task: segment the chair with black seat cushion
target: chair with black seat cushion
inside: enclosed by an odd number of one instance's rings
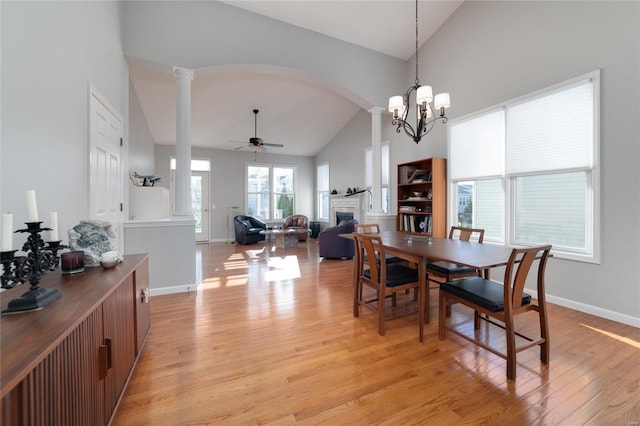
[[[508,379],[515,380],[516,374],[516,353],[540,345],[540,361],[548,365],[550,352],[549,333],[545,297],[544,275],[551,245],[512,250],[504,275],[504,285],[481,277],[471,277],[441,284],[439,292],[439,338],[444,341],[448,330],[507,360],[506,374]],[[458,324],[454,327],[447,324],[446,310],[450,303],[462,304],[474,310],[474,332],[465,331],[465,325],[456,319]],[[514,317],[530,311],[538,312],[539,336],[531,338],[515,330]],[[478,333],[481,321],[486,321],[505,330],[505,350],[498,349],[496,345],[497,339],[489,333]],[[537,258],[539,262],[537,273],[537,303],[533,302],[531,296],[523,291],[530,269]],[[487,317],[480,317],[482,313]]]
[[[385,258],[385,249],[380,236],[373,233],[354,233],[354,238],[366,256],[368,268],[363,267],[359,279],[355,282],[354,297],[354,316],[359,317],[360,306],[373,308],[377,311],[378,319],[378,331],[381,336],[385,336],[385,321],[386,317],[385,304],[387,297],[394,294],[404,293],[411,289],[417,289],[419,297],[417,305],[419,316],[419,339],[423,342],[424,328],[424,287],[424,280],[420,280],[417,268],[413,268],[397,263],[389,264],[377,260]],[[375,297],[364,299],[362,288],[357,288],[367,286],[375,290]],[[409,297],[407,303],[415,303],[413,299]]]
[[[265,239],[264,235],[260,234],[261,231],[265,231],[267,228],[266,224],[256,217],[244,215],[238,215],[234,217],[235,237],[236,242],[243,245],[256,243]]]
[[[358,283],[364,269],[364,265],[367,264],[368,260],[367,256],[362,246],[360,245],[358,240],[354,238],[355,248],[354,278],[353,280],[355,288],[353,289],[359,291],[359,292],[354,299],[354,316],[358,316],[359,302],[362,298],[362,286]],[[354,233],[371,233],[380,234],[380,228],[379,224],[356,224],[354,228]],[[401,258],[386,254],[386,260],[387,264],[402,262]],[[393,307],[396,303],[395,293],[393,293],[392,298]]]
[[[454,263],[442,261],[437,261],[426,264],[427,280],[438,285],[444,282],[452,281],[458,279],[471,276],[480,276],[482,271]],[[462,241],[471,241],[483,243],[485,230],[476,228],[465,228],[452,226],[449,235],[449,239],[458,239]],[[433,288],[439,288],[436,286]]]

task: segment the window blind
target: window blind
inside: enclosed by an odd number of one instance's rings
[[[487,177],[504,175],[505,117],[503,108],[462,122],[451,125],[449,134],[450,146],[450,179],[456,180]]]
[[[536,172],[590,169],[593,165],[594,129],[594,94],[592,81],[588,80],[579,83],[574,87],[563,89],[507,108],[507,174],[521,174]]]

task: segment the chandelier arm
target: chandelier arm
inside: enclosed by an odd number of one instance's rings
[[[440,117],[436,117],[426,122],[422,128],[421,135],[425,135],[430,132],[433,128],[435,124],[436,120]]]

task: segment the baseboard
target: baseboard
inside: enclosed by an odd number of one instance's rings
[[[228,242],[235,243],[235,241],[234,239],[228,240],[225,238],[214,238],[216,239],[211,239],[210,238],[209,243],[211,243]]]
[[[603,318],[640,328],[640,318],[628,315],[602,308],[547,294],[546,297],[547,302]],[[529,289],[524,290],[532,296],[532,297],[537,298],[537,292]]]
[[[199,284],[186,284],[188,285],[175,286],[156,288],[150,288],[150,296],[156,296],[170,294],[188,292],[194,291],[198,291],[199,287]]]

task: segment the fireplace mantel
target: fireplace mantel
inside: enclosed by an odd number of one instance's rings
[[[353,214],[354,219],[358,220],[359,223],[363,223],[366,211],[365,209],[366,205],[365,197],[366,193],[362,193],[349,196],[335,195],[330,197],[330,226],[336,225],[336,212],[348,212]]]

